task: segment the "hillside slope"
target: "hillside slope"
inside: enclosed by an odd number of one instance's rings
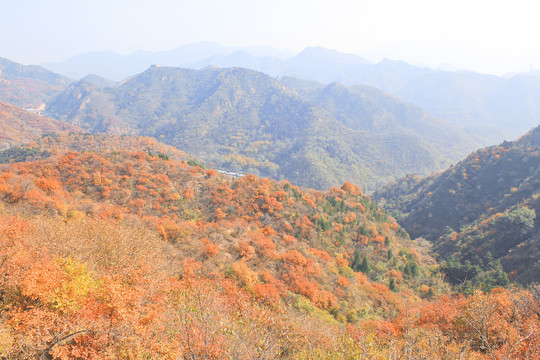
[[[342,53],[320,47],[309,47],[295,55],[269,49],[227,48],[211,43],[199,43],[184,46],[168,52],[149,52],[139,51],[125,57],[108,52],[85,54],[68,60],[62,64],[49,64],[52,70],[78,78],[90,73],[95,73],[110,79],[121,80],[133,76],[154,64],[188,67],[198,69],[209,66],[232,67],[241,67],[263,72],[273,77],[292,76],[327,84],[339,82],[348,86],[369,85],[390,93],[409,103],[413,104],[466,132],[483,146],[489,146],[518,136],[534,126],[539,113],[538,106],[540,79],[535,72],[522,73],[509,78],[477,73],[470,71],[447,71],[412,65],[402,61],[386,59],[374,65],[358,55]]]
[[[538,117],[538,112],[540,77],[531,72],[507,78],[468,71],[445,71],[412,65],[405,62],[387,59],[375,64],[371,64],[358,56],[318,47],[310,47],[291,58],[282,60],[257,57],[244,54],[244,56],[232,55],[213,56],[193,64],[195,68],[212,65],[223,66],[240,66],[264,72],[273,76],[291,76],[327,84],[339,82],[348,86],[367,85],[375,87],[398,97],[406,102],[411,103],[466,132],[482,145],[487,146],[517,137],[536,125],[535,121]]]
[[[517,140],[477,151],[458,164],[443,172],[426,178],[412,177],[402,179],[380,191],[374,196],[387,208],[401,212],[400,222],[413,238],[424,237],[435,244],[435,251],[449,261],[447,272],[457,282],[472,279],[481,272],[479,267],[499,258],[505,270],[517,281],[527,283],[537,280],[540,276],[539,257],[540,221],[537,215],[540,208],[540,126]],[[461,266],[465,261],[470,265]]]
[[[532,291],[498,289],[468,297],[435,297],[447,288],[437,274],[437,266],[421,242],[408,240],[404,231],[350,182],[326,192],[299,189],[286,181],[278,182],[254,176],[235,178],[196,166],[185,154],[149,138],[79,134],[47,136],[17,150],[35,155],[24,162],[11,157],[0,169],[0,303],[2,307],[0,356],[15,359],[179,359],[334,359],[410,357],[412,353],[420,359],[474,358],[485,360],[497,356],[532,358],[539,353],[538,301]],[[480,322],[491,330],[481,338],[475,330]]]
[[[208,68],[198,71],[185,69],[154,67],[112,88],[102,88],[86,82],[76,82],[47,104],[47,113],[52,117],[77,125],[94,132],[122,133],[151,136],[189,152],[220,168],[281,179],[285,178],[299,185],[323,189],[347,181],[364,184],[366,190],[373,190],[375,186],[411,172],[426,173],[442,168],[471,150],[474,145],[461,134],[434,118],[393,98],[358,90],[356,98],[366,96],[368,105],[360,115],[355,107],[343,116],[354,118],[356,125],[334,116],[335,112],[317,99],[309,99],[264,74],[237,68],[224,69]],[[392,118],[392,125],[383,132],[376,131],[357,120],[364,117],[369,121]],[[419,131],[418,123],[430,124],[430,131]]]
[[[0,199],[8,208],[23,214],[46,214],[50,217],[74,222],[102,218],[143,222],[171,245],[181,260],[192,259],[200,264],[200,274],[228,274],[249,290],[277,305],[293,294],[302,306],[313,306],[340,321],[347,321],[347,313],[357,311],[360,304],[369,302],[356,285],[349,288],[341,283],[370,286],[376,283],[389,284],[394,277],[394,291],[407,290],[424,297],[428,288],[439,292],[441,283],[433,273],[437,265],[420,243],[410,241],[404,231],[355,186],[349,183],[326,192],[311,190],[303,191],[286,181],[278,182],[250,175],[236,178],[191,165],[187,155],[150,138],[80,134],[46,136],[18,150],[22,152],[34,149],[34,157],[23,162],[12,162],[1,169]],[[373,309],[375,318],[389,318],[398,311],[395,304],[389,304],[388,312]],[[414,268],[414,273],[403,274],[405,267]]]
[[[214,56],[191,65],[197,68],[210,65],[225,66],[239,66],[261,71],[273,76],[291,76],[327,84],[339,82],[348,86],[365,85],[376,87],[426,111],[466,132],[482,145],[487,146],[517,137],[536,125],[535,121],[538,117],[540,78],[532,72],[521,74],[508,78],[468,71],[447,71],[412,65],[405,62],[387,59],[373,65],[356,55],[340,53],[336,51],[318,47],[310,47],[293,57],[283,60],[244,55]]]
[[[289,87],[293,88],[313,103],[321,107],[346,126],[354,130],[363,130],[373,134],[390,136],[396,134],[418,138],[425,146],[435,153],[439,152],[442,159],[446,153],[449,158],[457,160],[461,154],[468,150],[472,151],[476,144],[468,135],[413,105],[406,103],[391,95],[375,88],[367,86],[345,86],[339,83],[333,83],[326,86],[294,78],[285,77],[279,80]]]
[[[27,66],[16,63],[4,58],[0,58],[0,101],[8,103],[24,108],[38,109],[51,97],[62,91],[72,81],[67,78],[49,71],[39,66]]]
[[[38,138],[45,133],[49,133],[67,131],[82,131],[78,127],[32,113],[12,105],[0,102],[0,149],[4,149],[14,145],[26,143]]]
[[[486,75],[463,71],[461,72],[439,72],[422,75],[408,82],[396,95],[408,102],[412,103],[433,114],[465,130],[478,141],[484,144],[489,145],[518,137],[532,127],[536,126],[539,112],[538,105],[540,98],[540,77],[525,74],[514,76],[508,79],[491,75]]]

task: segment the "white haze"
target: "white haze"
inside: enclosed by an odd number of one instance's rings
[[[137,50],[169,50],[184,44],[202,41],[212,41],[228,46],[244,46],[265,45],[297,52],[308,46],[322,46],[343,52],[354,53],[373,61],[388,58],[405,60],[414,64],[421,63],[435,67],[443,63],[453,64],[456,68],[500,75],[509,72],[519,72],[540,67],[540,53],[536,38],[540,31],[535,2],[522,0],[507,1],[467,0],[442,1],[434,0],[333,0],[275,0],[271,1],[249,0],[79,0],[0,0],[0,56],[28,64],[60,60],[89,51],[109,50],[122,54],[128,54]]]

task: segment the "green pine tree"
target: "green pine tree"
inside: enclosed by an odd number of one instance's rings
[[[397,292],[397,287],[396,283],[395,278],[392,277],[390,280],[389,285],[389,289],[393,292]]]
[[[360,271],[361,271],[366,274],[369,274],[371,270],[371,267],[368,259],[367,256],[364,256],[364,257],[361,264]]]

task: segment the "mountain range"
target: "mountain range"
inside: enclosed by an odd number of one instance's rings
[[[535,359],[540,352],[540,231],[540,125],[515,141],[508,141],[466,154],[497,134],[509,134],[507,116],[514,120],[514,130],[536,120],[535,78],[528,76],[505,79],[462,72],[450,74],[390,61],[373,65],[358,57],[314,47],[292,59],[280,60],[274,50],[265,48],[244,53],[212,43],[179,49],[172,57],[191,52],[192,60],[213,54],[214,60],[236,59],[290,70],[289,76],[273,76],[247,68],[207,66],[198,70],[156,65],[119,81],[109,80],[97,71],[73,81],[39,67],[0,60],[0,228],[0,359],[335,359]],[[448,111],[463,130],[379,88],[323,78],[364,72],[368,78],[421,100],[431,96],[436,111]],[[125,62],[125,70],[131,71],[142,64]],[[310,80],[292,76],[299,73],[312,74]],[[138,53],[139,60],[156,54]],[[323,73],[329,63],[337,66]],[[470,110],[471,118],[459,118]]]
[[[121,55],[110,51],[92,52],[79,55],[68,59],[60,63],[45,63],[40,65],[52,71],[63,74],[71,78],[80,79],[89,74],[96,74],[108,79],[119,81],[142,72],[152,65],[179,67],[186,67],[204,59],[220,56],[228,56],[240,52],[256,58],[260,57],[276,59],[287,58],[294,55],[293,51],[275,49],[269,46],[255,46],[242,48],[224,46],[211,42],[200,42],[181,46],[172,50],[151,52],[139,50],[129,55]]]
[[[538,124],[539,120],[540,88],[540,77],[527,74],[519,74],[509,78],[505,78],[468,72],[440,72],[415,78],[394,95],[408,102],[412,103],[468,132],[479,142],[485,144],[491,144],[516,138]]]
[[[505,77],[481,74],[469,71],[447,71],[412,65],[402,61],[385,59],[377,63],[372,63],[358,55],[342,53],[320,47],[309,47],[297,54],[268,48],[229,48],[211,43],[195,43],[164,52],[137,52],[125,57],[112,53],[94,53],[84,54],[57,64],[44,64],[47,68],[74,78],[81,78],[88,74],[95,74],[118,81],[140,73],[153,64],[201,69],[207,66],[232,67],[243,67],[262,72],[274,77],[289,76],[328,84],[338,82],[347,85],[366,85],[375,87],[417,106],[465,131],[484,147],[517,137],[536,125],[539,114],[537,105],[539,97],[540,79],[534,72]]]
[[[463,133],[450,127],[442,121],[377,89],[366,87],[347,87],[337,83],[329,85],[313,84],[313,91],[304,88],[290,79],[280,82],[262,73],[240,68],[223,69],[210,67],[200,70],[160,67],[156,66],[113,87],[104,87],[99,84],[85,80],[73,83],[47,103],[46,115],[82,127],[88,131],[151,136],[183,149],[220,168],[288,180],[305,187],[327,188],[346,180],[362,184],[366,190],[373,190],[377,185],[408,173],[427,173],[443,168],[471,151],[477,145]]]

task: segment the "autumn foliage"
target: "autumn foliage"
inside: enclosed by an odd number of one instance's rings
[[[0,170],[0,356],[7,359],[354,359],[455,359],[460,358],[491,359],[538,358],[539,326],[539,291],[497,289],[489,293],[478,292],[469,297],[442,295],[448,292],[425,248],[399,235],[400,227],[351,184],[325,192],[300,189],[288,183],[248,176],[234,178],[187,164],[185,154],[170,152],[170,157],[154,155],[168,150],[159,144],[137,139],[148,146],[144,152],[132,148],[127,138],[94,138],[86,144],[73,136],[65,138],[46,139],[31,146],[48,150],[46,156],[35,155],[33,160],[4,165]],[[370,272],[361,265],[369,261]]]

